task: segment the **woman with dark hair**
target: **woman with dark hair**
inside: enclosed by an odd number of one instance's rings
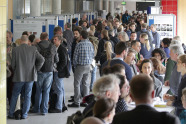
[[[144,59],[141,64],[140,68],[139,68],[141,73],[145,74],[152,78],[152,79],[154,82],[155,97],[160,97],[161,99],[162,95],[162,85],[161,81],[154,76],[153,71],[153,66],[152,61],[148,59]]]
[[[150,60],[152,61],[154,70],[154,76],[159,79],[162,83],[163,85],[164,83],[165,71],[166,69],[163,65],[160,60],[154,57],[151,57]]]
[[[153,50],[152,53],[152,57],[154,57],[161,61],[164,66],[166,65],[166,54],[161,48],[157,48]]]
[[[161,43],[162,48],[163,48],[165,53],[166,53],[167,58],[171,57],[170,56],[169,54],[170,52],[169,47],[171,43],[171,40],[168,38],[164,38]]]
[[[109,124],[112,123],[113,118],[115,114],[115,109],[116,105],[114,101],[115,100],[113,100],[110,98],[102,98],[104,99],[99,99],[95,104],[93,108],[93,115],[98,118],[102,120],[105,124]]]
[[[96,27],[96,32],[95,30],[94,36],[98,38],[98,40],[101,40],[101,32],[103,28],[102,24],[103,23],[99,22]]]

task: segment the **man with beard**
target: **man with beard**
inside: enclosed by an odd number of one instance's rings
[[[71,60],[72,60],[73,60],[73,56],[75,48],[78,42],[79,44],[80,40],[80,34],[82,30],[82,28],[80,27],[76,27],[73,32],[74,32],[74,39],[72,44],[71,55]],[[71,62],[72,66],[72,70],[74,73],[74,69],[72,61]]]
[[[101,68],[101,71],[104,67],[108,66],[112,66],[116,64],[122,64],[125,68],[126,76],[128,81],[130,81],[132,77],[132,74],[130,66],[123,61],[124,58],[126,57],[128,49],[126,43],[124,42],[120,42],[116,45],[115,49],[115,53],[116,55],[114,59],[109,62],[109,60],[104,63]],[[111,63],[110,64],[110,65],[107,64]]]

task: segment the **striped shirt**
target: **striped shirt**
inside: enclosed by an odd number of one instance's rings
[[[116,114],[123,112],[128,111],[128,107],[124,99],[119,98],[119,99],[116,105]]]
[[[81,42],[79,42],[76,46],[74,53],[73,62],[74,66],[79,65],[89,65],[91,64],[94,57],[94,48],[92,44],[89,40],[85,39],[86,40],[81,40]]]

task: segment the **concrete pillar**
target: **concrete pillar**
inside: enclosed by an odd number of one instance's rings
[[[103,3],[103,10],[106,10],[106,12],[109,12],[109,0],[104,0]]]
[[[97,0],[98,11],[99,10],[103,10],[103,0]]]
[[[110,2],[110,7],[109,8],[111,9],[109,9],[111,13],[112,17],[114,14],[114,1],[112,0]]]
[[[52,3],[52,13],[55,14],[61,14],[61,0],[53,0]]]
[[[37,16],[41,16],[41,0],[30,0],[30,16],[35,16],[33,17]]]
[[[75,12],[75,0],[60,0],[62,1],[61,4],[62,8],[61,6],[62,13],[74,14]],[[79,4],[78,3],[78,5],[79,5]]]

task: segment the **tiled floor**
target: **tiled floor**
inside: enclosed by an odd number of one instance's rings
[[[73,113],[74,113],[78,110],[82,110],[81,111],[85,108],[81,107],[79,108],[68,108],[68,111],[63,112],[65,113],[60,113],[52,114],[50,113],[44,116],[35,114],[29,113],[28,118],[24,120],[15,120],[7,119],[7,124],[66,124],[67,118],[67,117]],[[73,74],[71,74],[70,78],[64,80],[65,93],[66,101],[66,106],[68,103],[68,99],[70,99],[70,96],[73,95],[73,88],[74,90],[73,85]],[[97,77],[99,76],[98,72],[100,71],[98,69],[97,73]]]

